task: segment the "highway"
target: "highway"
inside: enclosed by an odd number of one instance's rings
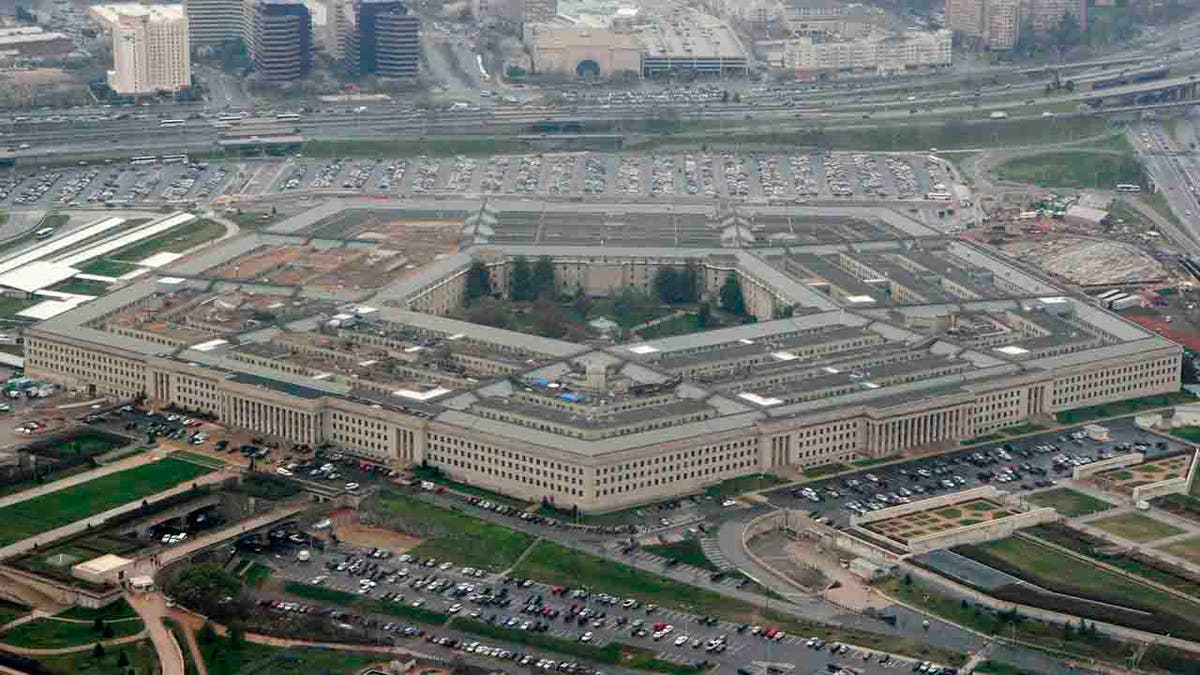
[[[1157,188],[1165,198],[1182,225],[1166,233],[1171,239],[1185,246],[1189,254],[1200,255],[1200,229],[1196,225],[1195,214],[1200,214],[1200,181],[1194,165],[1190,166],[1190,155],[1176,154],[1183,150],[1157,123],[1146,123],[1130,127],[1127,132],[1131,145],[1135,148]]]

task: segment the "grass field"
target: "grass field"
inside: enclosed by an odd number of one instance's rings
[[[285,648],[249,643],[244,643],[234,649],[226,639],[218,638],[215,642],[199,645],[209,675],[239,675],[251,673],[258,675],[274,675],[308,673],[334,675],[348,675],[362,671],[372,664],[384,664],[388,659],[385,655],[334,650]]]
[[[708,560],[703,551],[699,540],[693,539],[688,539],[668,544],[642,546],[643,550],[653,554],[712,571],[718,571],[718,569],[712,562]]]
[[[1123,664],[1133,649],[1125,644],[1099,636],[1084,639],[1078,638],[1068,640],[1061,626],[1021,616],[1016,622],[1011,621],[1011,615],[996,614],[985,608],[939,594],[936,589],[917,580],[907,584],[897,578],[890,578],[879,587],[889,596],[952,623],[986,634],[1004,638],[1014,638],[1020,641],[1070,653],[1086,658]],[[1189,654],[1156,646],[1147,652],[1142,666],[1159,668],[1168,672],[1186,672],[1187,664],[1195,662]]]
[[[1068,488],[1056,488],[1040,492],[1029,496],[1029,501],[1039,506],[1053,508],[1061,514],[1068,517],[1072,517],[1094,513],[1112,508],[1112,504],[1084,493]]]
[[[1117,567],[1135,575],[1193,596],[1200,598],[1200,584],[1168,568],[1156,565],[1137,556],[1137,550],[1131,550],[1127,553],[1113,551],[1111,546],[1103,540],[1094,538],[1060,523],[1040,526],[1027,529],[1025,533],[1083,555],[1089,558]]]
[[[100,477],[85,483],[37,497],[0,509],[0,545],[7,545],[160,492],[208,473],[209,469],[187,462],[168,457],[159,461]]]
[[[1065,151],[1048,153],[1014,159],[1003,163],[995,168],[994,174],[1002,180],[1052,187],[1102,188],[1109,189],[1119,183],[1141,184],[1143,180],[1141,164],[1133,157],[1128,155],[1118,155],[1085,151]]]
[[[108,648],[102,658],[96,659],[89,650],[59,656],[45,657],[37,657],[39,662],[53,672],[63,675],[74,675],[82,673],[88,675],[153,675],[158,672],[158,662],[152,643],[147,639],[131,644]],[[130,665],[126,667],[118,666],[121,652],[125,654]]]
[[[93,624],[89,622],[79,623],[48,618],[43,618],[20,624],[5,633],[2,639],[5,644],[20,647],[43,649],[51,649],[90,644],[102,639],[108,639],[104,634],[95,632]],[[125,637],[139,633],[144,627],[140,620],[105,622],[106,630],[111,629],[113,638]]]
[[[256,588],[261,586],[272,573],[272,569],[259,562],[252,562],[241,575],[247,585]]]
[[[97,296],[102,295],[107,292],[109,284],[103,282],[86,279],[70,279],[54,286],[49,290],[66,293]]]
[[[225,226],[215,221],[201,218],[186,225],[168,231],[158,236],[147,239],[109,254],[110,259],[136,262],[159,252],[165,251],[180,253],[192,247],[216,239],[225,233]]]
[[[56,616],[62,618],[86,621],[92,621],[96,618],[100,618],[106,621],[134,618],[138,617],[138,613],[122,598],[100,609],[94,609],[78,606],[71,607]]]
[[[1050,590],[1116,605],[1141,609],[1152,612],[1165,629],[1178,627],[1193,634],[1200,634],[1200,602],[1190,604],[1174,595],[1067,555],[1031,540],[1020,537],[1011,537],[957,550],[966,552],[972,557]]]
[[[1200,565],[1200,537],[1197,537],[1158,547],[1161,551],[1177,556],[1197,565]]]
[[[4,625],[16,619],[29,614],[31,610],[27,607],[13,603],[8,601],[0,600],[0,625]]]
[[[460,511],[440,508],[394,490],[384,490],[376,497],[375,507],[385,523],[397,529],[422,538],[422,543],[409,553],[416,555],[451,561],[464,565],[497,570],[507,569],[533,542],[533,537],[468,515]]]
[[[16,318],[20,321],[24,317],[16,317],[17,313],[41,301],[21,298],[0,298],[0,318]]]
[[[1121,515],[1090,521],[1091,525],[1122,538],[1141,543],[1181,534],[1183,530],[1169,524],[1161,522],[1139,513],[1126,513]]]
[[[780,477],[770,474],[753,474],[729,479],[706,489],[705,494],[714,498],[722,498],[733,497],[751,491],[762,490],[786,482]]]
[[[1069,425],[1109,417],[1132,414],[1143,410],[1170,406],[1194,401],[1195,397],[1184,391],[1167,394],[1137,398],[1106,404],[1073,409],[1056,413],[1056,418],[1058,422]]]
[[[440,625],[450,618],[448,614],[429,609],[413,607],[409,604],[372,600],[356,594],[298,582],[286,582],[284,588],[286,592],[305,599],[348,607],[356,607],[379,612],[429,625]]]

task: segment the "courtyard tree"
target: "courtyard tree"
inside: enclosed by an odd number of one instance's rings
[[[724,310],[736,315],[743,315],[745,312],[745,306],[740,283],[735,272],[730,271],[719,291],[720,302],[721,306]]]
[[[536,298],[536,291],[533,285],[532,271],[528,261],[524,256],[518,256],[512,261],[509,277],[509,298],[514,301],[527,301]]]
[[[482,261],[476,260],[471,263],[466,274],[464,294],[465,303],[470,303],[492,293],[492,286],[490,272]]]
[[[553,263],[551,257],[543,255],[534,262],[531,275],[532,297],[526,299],[549,298],[553,299],[555,295],[555,276]]]

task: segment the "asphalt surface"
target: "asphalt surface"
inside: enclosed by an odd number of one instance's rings
[[[1120,454],[1114,447],[1119,443],[1144,443],[1148,446],[1141,450],[1149,458],[1187,447],[1184,443],[1168,443],[1166,447],[1158,447],[1163,437],[1143,432],[1135,427],[1131,417],[1101,423],[1109,429],[1110,441],[1103,442],[1082,438],[1077,441],[1063,438],[1077,429],[1028,436],[1013,440],[999,440],[967,449],[875,468],[868,468],[833,478],[805,483],[819,495],[819,501],[804,496],[798,488],[784,488],[766,493],[772,504],[811,512],[815,516],[825,516],[836,526],[848,526],[852,511],[847,504],[876,502],[879,508],[896,505],[899,501],[880,503],[876,495],[897,495],[915,502],[921,498],[969,489],[987,483],[1007,492],[1021,494],[1052,487],[1044,482],[1070,478],[1070,464],[1055,468],[1055,457],[1086,458],[1093,461],[1108,454]],[[981,480],[979,473],[986,472],[998,475],[1007,467],[1015,467],[1020,478],[1005,482]],[[989,457],[991,462],[981,466],[971,463],[970,458],[977,453]],[[996,451],[1010,445],[1009,459],[998,459]],[[1055,444],[1059,448],[1038,452],[1035,447]],[[920,494],[913,492],[918,486],[926,492]]]

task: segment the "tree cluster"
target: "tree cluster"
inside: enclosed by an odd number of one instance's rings
[[[479,260],[475,260],[471,264],[466,273],[464,296],[465,303],[469,304],[481,298],[492,294],[492,282],[489,269]]]
[[[203,563],[184,569],[172,580],[166,584],[166,592],[182,605],[202,614],[218,620],[235,619],[247,615],[249,610],[241,581],[234,575],[226,571],[219,565],[208,563]]]
[[[655,292],[660,300],[666,304],[681,304],[694,302],[699,294],[699,275],[695,262],[689,261],[684,268],[666,267],[661,267],[656,271],[653,282]]]
[[[553,298],[555,294],[555,274],[552,260],[547,256],[541,256],[531,265],[525,257],[519,256],[512,261],[509,280],[509,298],[514,301],[531,301],[541,298]]]

